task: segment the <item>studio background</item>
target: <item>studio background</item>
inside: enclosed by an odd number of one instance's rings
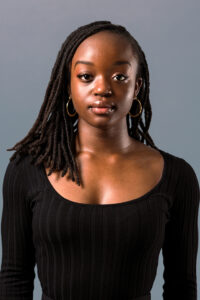
[[[35,121],[42,103],[53,66],[62,43],[71,32],[80,26],[93,21],[102,20],[109,20],[114,23],[125,26],[140,44],[146,55],[150,73],[150,99],[152,107],[152,119],[149,132],[156,145],[165,151],[183,158],[192,165],[200,181],[200,153],[199,124],[200,102],[199,98],[200,42],[199,36],[200,20],[199,16],[200,10],[200,2],[193,0],[189,1],[183,0],[160,0],[106,1],[75,0],[71,1],[59,0],[55,1],[49,0],[20,0],[16,1],[7,0],[0,3],[0,36],[1,40],[0,69],[1,86],[0,91],[0,133],[1,137],[0,152],[0,166],[1,170],[0,185],[2,191],[3,176],[10,157],[14,152],[5,150],[10,148],[27,134]],[[158,270],[152,291],[152,300],[160,300],[162,295],[163,275],[163,259],[160,251]],[[37,266],[36,271],[34,294],[34,300],[41,299],[41,287],[37,275]],[[198,297],[200,297],[200,250],[198,250],[197,267]],[[2,196],[1,192],[0,203],[0,212],[2,215]],[[2,245],[0,240],[0,260],[2,257]]]

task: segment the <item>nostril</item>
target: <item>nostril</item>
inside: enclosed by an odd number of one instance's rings
[[[97,96],[107,96],[108,97],[112,95],[112,91],[110,90],[103,92],[100,91],[98,92],[99,91],[95,92],[96,97]]]

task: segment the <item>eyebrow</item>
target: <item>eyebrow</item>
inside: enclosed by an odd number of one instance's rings
[[[78,64],[95,65],[91,62],[87,61],[76,61],[75,65],[74,66],[74,70],[76,66]],[[131,63],[128,61],[117,61],[112,65],[118,65],[127,64],[131,66]]]

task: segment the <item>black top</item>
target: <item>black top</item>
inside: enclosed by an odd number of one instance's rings
[[[158,184],[143,196],[125,202],[108,204],[85,204],[66,199],[56,192],[46,175],[44,167],[31,165],[29,154],[16,165],[16,159],[9,162],[3,179],[3,208],[1,228],[3,254],[0,275],[0,300],[32,300],[35,274],[34,268],[36,263],[43,294],[42,299],[61,300],[142,300],[151,299],[151,290],[156,276],[159,254],[162,249],[164,268],[163,300],[197,300],[197,288],[196,267],[198,244],[198,212],[200,196],[199,185],[195,172],[191,165],[181,158],[159,149],[165,163],[162,176]]]

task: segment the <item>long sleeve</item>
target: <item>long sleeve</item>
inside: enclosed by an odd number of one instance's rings
[[[32,300],[33,296],[34,281],[35,275],[34,267],[35,265],[35,253],[32,238],[32,234],[31,223],[32,219],[31,210],[29,206],[26,190],[27,190],[25,179],[24,166],[23,161],[16,165],[14,160],[9,162],[3,180],[3,207],[1,224],[2,246],[2,258],[0,276],[0,300]]]
[[[170,219],[165,228],[165,237],[162,249],[164,270],[163,275],[164,280],[163,289],[163,299],[166,300],[197,300],[197,287],[196,268],[198,245],[198,214],[200,193],[199,192],[199,185],[196,174],[190,164],[185,161],[184,159],[180,158],[180,163],[176,170],[178,173],[178,179],[173,203],[170,214]]]

